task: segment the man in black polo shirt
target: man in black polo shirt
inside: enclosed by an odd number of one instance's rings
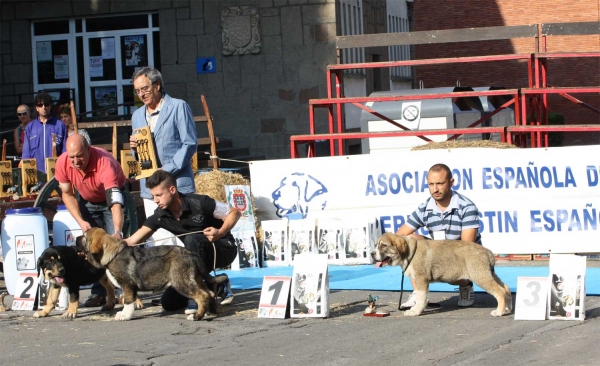
[[[146,179],[146,187],[150,189],[154,201],[158,206],[152,216],[148,217],[141,228],[125,240],[129,245],[135,245],[149,238],[157,229],[162,228],[176,235],[183,235],[184,246],[201,257],[208,271],[229,266],[236,259],[237,251],[234,238],[230,232],[242,215],[236,209],[205,195],[193,194],[183,194],[177,191],[175,179],[167,171],[159,170]],[[194,301],[183,296],[169,286],[165,292],[161,300],[162,307],[168,311],[174,311],[186,307],[186,314],[193,313],[197,310],[197,305]],[[222,305],[230,304],[233,298],[228,280],[224,287],[217,292],[223,297]]]

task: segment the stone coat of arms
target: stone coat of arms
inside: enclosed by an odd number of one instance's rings
[[[258,8],[251,6],[226,7],[221,13],[221,19],[223,54],[227,56],[239,54],[258,54],[261,50],[261,41],[259,31],[259,21]]]

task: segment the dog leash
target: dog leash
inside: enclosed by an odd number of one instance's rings
[[[403,270],[402,273],[401,285],[399,302],[398,309],[399,310],[403,309],[402,308],[401,303],[402,305],[403,289],[404,281],[405,273],[404,275],[405,270]],[[416,240],[415,243],[415,252],[408,262],[406,269],[409,267],[416,253],[417,246],[418,242]]]
[[[185,236],[186,235],[198,233],[204,233],[204,229],[199,231],[195,231],[183,234],[174,235],[166,238],[149,241],[147,241],[140,243],[132,245],[133,246],[138,246],[157,242],[159,241],[170,240],[175,237]],[[216,256],[217,254],[215,245],[213,241],[210,241],[212,245],[214,254],[213,257],[213,272],[216,276]]]

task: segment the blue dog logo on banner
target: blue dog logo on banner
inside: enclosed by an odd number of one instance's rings
[[[301,213],[303,218],[306,218],[309,210],[323,210],[327,203],[326,198],[327,188],[317,179],[307,174],[296,172],[287,176],[282,179],[279,187],[272,193],[273,203],[277,209],[277,216],[284,217],[290,214]]]

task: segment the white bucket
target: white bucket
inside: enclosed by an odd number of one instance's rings
[[[2,223],[1,230],[2,250],[5,282],[9,294],[14,295],[19,274],[19,272],[37,272],[37,260],[43,251],[49,246],[48,227],[46,218],[42,215],[42,209],[38,207],[33,208],[13,209],[6,210],[6,215]]]
[[[65,205],[57,205],[57,212],[53,219],[53,246],[75,246],[75,239],[83,234],[82,230],[79,225],[69,212]]]

